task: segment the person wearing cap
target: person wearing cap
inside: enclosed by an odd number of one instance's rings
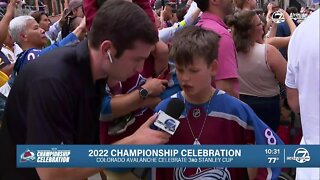
[[[71,16],[78,17],[84,17],[83,6],[83,1],[81,0],[71,0],[69,3],[69,7],[70,13],[73,15]]]
[[[71,26],[72,24],[76,24],[75,19],[84,18],[83,3],[83,1],[81,0],[71,0],[69,3],[69,8],[65,10],[62,14],[63,17],[65,21],[63,22],[62,27],[61,34],[59,34],[58,39],[58,40],[63,38],[67,36],[71,31],[72,33]]]

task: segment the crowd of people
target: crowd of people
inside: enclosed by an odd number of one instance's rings
[[[227,145],[283,145],[283,139],[278,132],[282,121],[290,121],[288,113],[300,117],[302,130],[301,144],[320,144],[319,85],[319,10],[307,8],[301,9],[303,20],[293,18],[299,11],[295,6],[283,10],[273,3],[267,3],[263,11],[258,10],[256,0],[183,0],[179,1],[161,0],[70,0],[68,8],[64,10],[57,22],[52,23],[46,13],[41,11],[33,11],[28,14],[18,15],[14,12],[21,2],[17,0],[11,0],[0,22],[0,145],[0,179],[84,179],[99,173],[102,179],[120,180],[149,179],[166,180],[205,179],[278,179],[282,168],[271,167],[259,168],[194,167],[190,168],[124,168],[120,169],[92,168],[16,168],[16,144],[171,144],[194,145],[208,144]],[[157,118],[157,112],[165,110],[172,98],[178,98],[186,105],[179,119],[180,125],[174,135],[150,128]],[[320,179],[320,168],[296,168],[296,179]]]

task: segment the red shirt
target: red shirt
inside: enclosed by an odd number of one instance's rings
[[[94,0],[84,0],[84,13],[85,13],[87,29],[89,30],[91,26],[96,13],[99,7],[98,6],[97,2]],[[150,2],[149,0],[133,0],[133,2],[140,6],[146,13],[149,17],[153,23],[155,27],[155,20],[153,12],[151,7]]]

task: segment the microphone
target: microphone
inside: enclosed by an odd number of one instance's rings
[[[180,121],[178,120],[180,116],[184,110],[185,106],[183,101],[177,98],[172,98],[169,102],[166,108],[165,112],[161,111],[159,111],[158,116],[155,122],[151,125],[151,129],[158,130],[162,130],[172,135],[174,134],[176,130],[180,123]]]

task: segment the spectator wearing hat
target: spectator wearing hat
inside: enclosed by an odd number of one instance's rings
[[[69,3],[69,9],[66,9],[63,14],[65,21],[62,27],[61,34],[61,38],[59,36],[59,39],[62,39],[67,36],[71,31],[72,33],[72,27],[71,29],[72,24],[77,24],[78,20],[75,19],[83,18],[84,16],[83,5],[83,1],[81,0],[71,0]],[[75,21],[77,22],[74,22]]]
[[[83,5],[83,1],[81,0],[71,0],[69,3],[69,9],[71,14],[69,14],[75,17],[84,17]]]

